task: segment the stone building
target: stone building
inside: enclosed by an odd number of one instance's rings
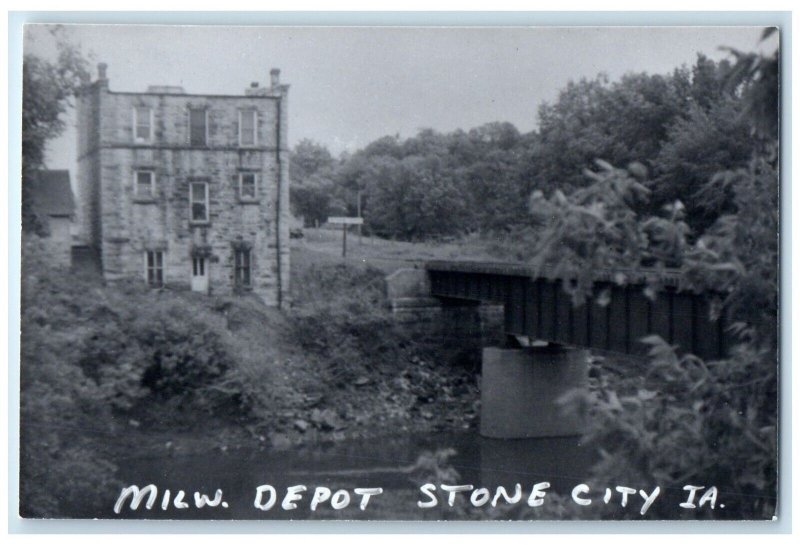
[[[98,79],[83,90],[78,99],[78,180],[82,229],[87,244],[98,254],[102,275],[109,281],[136,276],[152,286],[183,287],[201,292],[224,293],[254,292],[269,305],[280,306],[287,300],[289,284],[289,194],[287,122],[287,85],[280,84],[278,69],[271,70],[269,88],[254,83],[240,95],[187,94],[181,87],[152,86],[145,92],[110,91],[106,64],[98,64]]]

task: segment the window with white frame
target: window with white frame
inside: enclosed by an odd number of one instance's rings
[[[239,174],[239,196],[240,200],[255,200],[257,197],[258,174],[254,172],[244,172]]]
[[[145,252],[145,265],[146,279],[149,286],[159,287],[163,286],[164,279],[163,270],[164,252],[149,250]]]
[[[257,143],[257,114],[256,110],[239,110],[239,142],[240,146],[255,146]]]
[[[191,220],[195,222],[205,222],[209,220],[209,205],[208,184],[205,182],[191,182],[190,189]]]
[[[251,254],[250,249],[244,248],[238,248],[234,250],[234,261],[235,283],[236,287],[247,287],[251,286]]]
[[[155,197],[155,175],[153,171],[147,170],[137,170],[134,174],[134,193],[136,197],[149,199]]]
[[[137,142],[150,142],[152,139],[152,108],[141,106],[134,107],[134,140]]]

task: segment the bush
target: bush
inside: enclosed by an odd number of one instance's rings
[[[315,355],[326,369],[324,376],[328,376],[337,385],[346,384],[369,372],[368,367],[379,366],[382,361],[396,361],[403,337],[391,316],[385,294],[384,273],[374,268],[335,263],[331,264],[312,264],[298,273],[294,282],[296,307],[291,314],[293,340],[306,352]]]
[[[76,504],[86,509],[85,515],[100,508],[108,499],[103,491],[113,491],[115,466],[99,455],[92,443],[112,432],[111,414],[103,399],[103,392],[96,382],[88,378],[77,364],[74,337],[61,329],[70,322],[69,294],[59,294],[44,287],[43,277],[54,273],[45,266],[43,246],[37,237],[25,238],[24,249],[22,296],[21,372],[20,441],[20,514],[26,517],[51,517],[75,512]]]
[[[118,415],[126,423],[135,410],[152,404],[163,409],[165,403],[184,411],[158,410],[160,423],[175,426],[182,414],[209,411],[224,404],[245,414],[256,401],[245,384],[246,375],[236,368],[235,344],[225,337],[225,320],[209,308],[208,301],[152,291],[136,284],[105,288],[98,280],[51,267],[42,243],[36,236],[26,236],[23,243],[21,366],[21,437],[20,506],[24,516],[92,516],[108,504],[107,493],[116,489],[114,464],[107,460],[109,438],[119,437]]]
[[[116,307],[113,311],[105,309],[114,317],[99,324],[82,339],[78,364],[102,389],[105,399],[115,408],[130,409],[143,400],[170,400],[197,408],[208,409],[221,402],[230,401],[220,398],[220,392],[215,387],[235,365],[231,352],[218,331],[222,324],[183,301],[173,297],[161,299],[145,297],[144,301],[133,301]]]
[[[774,371],[775,363],[768,354],[753,351],[752,345],[742,344],[725,360],[706,362],[691,355],[677,356],[673,348],[656,336],[644,339],[651,345],[646,372],[639,377],[621,381],[599,379],[584,396],[593,421],[586,439],[601,446],[602,459],[593,469],[593,475],[608,482],[637,482],[639,487],[658,487],[680,490],[686,483],[718,486],[727,508],[714,516],[724,518],[771,518],[775,512],[777,463],[777,395]],[[675,514],[675,506],[662,502],[653,505],[653,516],[669,517]]]
[[[678,356],[674,348],[655,336],[643,339],[651,346],[646,370],[640,378],[622,380],[603,375],[587,392],[576,392],[593,419],[588,438],[606,450],[592,473],[599,479],[639,479],[640,483],[680,488],[689,483],[713,483],[728,497],[726,510],[716,517],[769,518],[775,513],[777,485],[777,282],[778,182],[776,170],[766,157],[754,157],[749,168],[716,176],[705,190],[710,191],[724,183],[733,196],[734,213],[721,216],[694,244],[687,240],[688,231],[677,203],[666,217],[647,217],[636,212],[633,196],[638,188],[630,173],[601,163],[602,172],[593,176],[595,184],[568,197],[557,194],[549,200],[537,195],[537,209],[553,217],[536,246],[538,267],[550,266],[567,281],[577,300],[591,295],[591,271],[599,267],[636,267],[647,260],[657,269],[678,265],[683,268],[683,289],[713,289],[726,295],[723,307],[738,339],[729,357],[719,361],[703,361],[691,354]],[[653,515],[671,516],[659,506]],[[652,295],[653,285],[644,291]]]

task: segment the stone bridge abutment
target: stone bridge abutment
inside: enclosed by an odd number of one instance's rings
[[[579,435],[583,429],[578,410],[561,402],[568,392],[585,386],[588,357],[588,351],[551,343],[539,343],[535,346],[523,346],[504,331],[504,303],[432,296],[428,271],[420,268],[405,268],[396,271],[387,277],[387,293],[395,319],[422,341],[441,343],[455,351],[461,350],[481,354],[481,409],[480,432],[482,436],[506,439]]]

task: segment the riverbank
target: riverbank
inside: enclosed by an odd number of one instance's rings
[[[478,414],[477,347],[470,360],[460,346],[457,358],[430,339],[422,341],[394,321],[385,296],[384,272],[368,265],[297,259],[293,271],[292,307],[280,312],[251,297],[205,296],[188,292],[149,290],[135,283],[107,287],[97,279],[52,269],[35,249],[28,246],[23,267],[22,412],[22,511],[35,516],[62,516],[71,497],[45,503],[40,492],[50,486],[68,488],[76,498],[116,490],[115,474],[132,456],[157,460],[240,448],[282,450],[301,445],[403,434],[475,429]]]

